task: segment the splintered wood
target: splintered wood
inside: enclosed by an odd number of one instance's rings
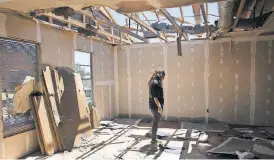
[[[33,94],[32,100],[33,104],[33,108],[35,112],[35,119],[37,130],[41,151],[47,154],[47,155],[51,155],[58,151],[70,150],[75,147],[81,147],[81,145],[90,139],[93,134],[91,124],[91,120],[89,108],[87,104],[84,90],[80,75],[74,72],[70,69],[64,68],[59,68],[56,70],[52,68],[47,66],[43,72],[41,79],[43,93],[39,92]]]

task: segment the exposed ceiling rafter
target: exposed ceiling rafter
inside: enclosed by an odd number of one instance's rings
[[[208,40],[209,36],[209,33],[208,22],[205,9],[204,6],[204,4],[200,4],[200,8],[202,13],[205,25],[206,33],[206,37]]]
[[[126,33],[131,36],[135,38],[145,42],[148,43],[150,42],[145,38],[139,35],[132,32],[124,27],[120,26],[117,24],[113,22],[103,19],[99,18],[95,18],[90,11],[85,10],[81,10],[83,11],[79,11],[83,14],[87,16],[93,20],[99,23],[102,23],[108,25],[112,27],[120,30],[120,32],[122,32]]]
[[[110,19],[110,20],[118,25],[117,21],[115,19],[111,13],[110,12],[108,8],[104,6],[103,5],[100,9],[101,12]],[[121,36],[126,38],[126,39],[131,41],[134,42],[134,40],[130,38],[127,34],[123,33],[121,33]]]
[[[179,34],[180,35],[182,35],[187,41],[188,39],[188,38],[186,34],[181,30],[179,25],[177,23],[168,12],[164,9],[159,9],[159,10],[170,22],[174,27],[175,29]]]
[[[60,21],[64,23],[70,24],[70,26],[73,25],[77,27],[83,28],[91,31],[104,36],[112,38],[119,41],[123,42],[127,44],[131,44],[131,41],[125,39],[121,39],[120,37],[113,34],[107,32],[100,28],[97,30],[93,30],[86,27],[86,24],[83,23],[73,19],[69,17],[68,19],[63,18],[65,17],[59,16],[54,15],[56,14],[48,13],[44,13],[43,15],[50,17],[52,18],[50,19],[55,19]]]
[[[158,22],[160,22],[160,18],[158,14],[157,10],[154,10],[154,12],[157,18]],[[167,40],[168,40],[167,37],[166,33],[164,31],[163,34],[166,39]]]
[[[232,26],[232,30],[234,30],[238,24],[240,17],[241,14],[243,10],[246,0],[241,0],[239,7],[237,11],[236,17],[234,23],[233,28]]]
[[[125,14],[126,16],[133,20],[137,23],[144,27],[145,28],[149,31],[153,33],[163,40],[166,41],[167,41],[165,37],[157,32],[157,31],[150,26],[145,23],[137,17],[136,16],[135,14],[130,14],[132,15],[128,14]]]

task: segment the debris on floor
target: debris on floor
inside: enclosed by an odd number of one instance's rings
[[[141,121],[143,119],[135,119],[121,118],[116,118],[112,121],[115,123],[129,125],[134,125],[134,126],[138,125]]]
[[[236,151],[241,151],[246,150],[244,151],[251,150],[252,146],[257,142],[255,141],[253,141],[242,139],[235,137],[229,137],[229,138],[218,146],[207,151],[208,152],[218,154],[236,154]]]
[[[155,147],[151,146],[151,138],[149,135],[152,127],[145,127],[140,124],[140,119],[135,119],[117,118],[112,121],[101,121],[100,126],[95,129],[92,138],[84,143],[78,149],[77,147],[68,152],[58,153],[53,154],[50,158],[55,159],[64,159],[68,158],[79,159],[236,159],[258,159],[256,158],[265,159],[274,158],[274,146],[270,143],[274,142],[265,135],[260,133],[256,127],[233,127],[229,126],[227,130],[216,132],[216,128],[205,131],[201,131],[201,127],[195,128],[196,124],[189,129],[173,128],[168,128],[171,126],[177,126],[171,123],[158,129],[157,135],[159,139]],[[256,138],[241,138],[245,134]]]
[[[158,139],[162,139],[162,138],[170,136],[169,135],[169,133],[158,130],[156,135]],[[150,130],[147,134],[146,132],[146,136],[150,138],[152,137],[151,132]]]
[[[239,159],[252,159],[256,156],[252,153],[250,152],[244,152],[236,151],[236,155],[237,154]]]
[[[200,142],[206,142],[208,138],[208,135],[206,133],[202,132],[199,137],[198,140]]]
[[[188,123],[182,122],[181,125],[181,129],[194,129],[199,131],[212,132],[223,132],[229,129],[228,125],[227,124],[219,123],[211,123],[207,124],[201,123]]]
[[[261,159],[274,159],[274,148],[271,144],[263,142],[264,143],[257,143],[253,145],[252,149],[252,153],[254,153],[256,157],[260,158]]]

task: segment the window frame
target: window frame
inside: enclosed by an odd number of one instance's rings
[[[91,78],[89,79],[83,79],[81,75],[81,81],[86,80],[91,80],[91,95],[92,93],[91,97],[92,101],[91,106],[88,107],[95,106],[94,90],[94,73],[93,58],[93,52],[89,52],[78,49],[76,50],[74,50],[73,53],[73,64],[74,70],[77,74],[76,67],[77,66],[86,66],[86,67],[90,66]],[[75,54],[76,52],[80,52],[84,53],[89,54],[90,58],[90,60],[89,65],[85,65],[77,64],[75,62]]]

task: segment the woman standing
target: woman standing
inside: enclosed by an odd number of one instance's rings
[[[152,113],[153,118],[152,131],[152,138],[151,143],[154,147],[155,144],[157,147],[157,142],[156,138],[158,127],[158,125],[160,121],[163,110],[164,104],[164,98],[163,85],[163,81],[165,77],[165,71],[161,69],[157,69],[152,75],[148,83],[149,87],[149,107]]]

